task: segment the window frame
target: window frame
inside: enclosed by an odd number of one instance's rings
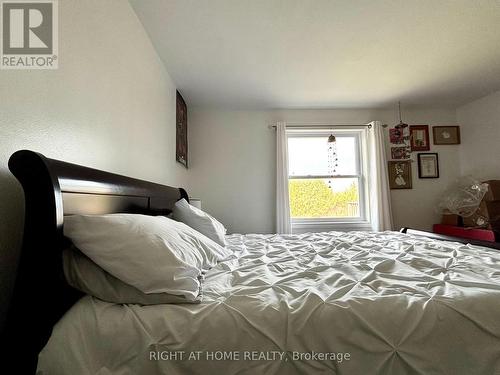
[[[324,179],[347,178],[357,178],[358,182],[359,206],[359,217],[332,217],[310,218],[297,218],[291,217],[292,227],[294,232],[300,232],[316,230],[330,230],[334,229],[343,230],[365,230],[371,228],[369,218],[368,182],[367,177],[367,141],[366,137],[367,127],[337,128],[333,127],[329,129],[314,129],[312,126],[311,129],[299,129],[287,130],[287,143],[290,138],[327,137],[332,134],[336,137],[354,137],[355,141],[356,153],[355,157],[357,174],[353,175],[294,175],[288,174],[288,180],[297,179]]]

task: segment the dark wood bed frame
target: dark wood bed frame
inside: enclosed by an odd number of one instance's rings
[[[68,286],[65,281],[62,266],[62,250],[70,244],[63,234],[64,216],[74,214],[138,213],[152,215],[162,215],[170,213],[175,202],[182,198],[189,200],[185,190],[127,177],[48,158],[41,154],[26,149],[13,154],[9,161],[9,168],[22,185],[25,198],[25,218],[23,242],[14,290],[2,339],[2,359],[0,373],[9,368],[19,374],[35,373],[38,354],[48,340],[53,326],[68,309],[81,297],[82,293]],[[11,363],[16,367],[8,367],[7,362]]]
[[[74,214],[104,214],[124,212],[156,215],[169,214],[175,202],[182,198],[189,199],[185,189],[171,187],[106,172],[48,158],[34,151],[22,150],[13,154],[9,161],[9,168],[22,185],[25,197],[25,220],[23,244],[12,301],[11,301],[5,329],[2,335],[2,370],[9,368],[15,369],[16,374],[29,374],[35,372],[38,354],[49,338],[54,325],[67,310],[81,297],[82,293],[68,286],[64,278],[62,267],[62,250],[70,244],[63,234],[64,216]],[[402,232],[431,237],[437,239],[495,247],[494,244],[437,235],[431,233],[402,228]],[[7,363],[11,363],[16,367],[8,367]]]

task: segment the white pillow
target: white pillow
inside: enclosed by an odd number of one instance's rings
[[[166,293],[157,293],[147,294],[142,292],[136,288],[120,280],[104,270],[77,249],[73,247],[63,251],[63,266],[65,277],[69,285],[83,292],[108,302],[124,304],[128,303],[145,305],[164,304],[200,303],[202,299],[202,289],[200,286],[198,297],[194,300],[188,300],[183,296]]]
[[[227,256],[229,252],[210,240],[186,226],[165,217],[129,214],[111,214],[109,215],[75,215],[65,217],[64,234],[71,239],[74,245],[94,262],[107,272],[144,293],[167,293],[181,295],[190,300],[195,300],[198,296],[200,284],[198,278],[203,270],[214,266],[217,261]]]
[[[176,221],[172,219],[167,219],[171,225],[176,226],[178,231],[183,234],[184,240],[192,246],[198,249],[203,259],[203,263],[202,268],[206,270],[211,268],[216,265],[220,261],[226,259],[234,253],[228,248],[223,247],[203,234],[189,226],[181,222]]]
[[[173,215],[174,219],[184,223],[211,239],[222,246],[226,246],[225,233],[226,235],[226,228],[220,222],[210,215],[199,209],[189,204],[184,198],[175,203],[173,210]]]

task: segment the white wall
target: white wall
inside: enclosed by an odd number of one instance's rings
[[[175,87],[128,2],[120,0],[111,1],[93,0],[65,0],[59,2],[59,69],[54,71],[0,70],[0,325],[9,299],[22,234],[23,216],[23,195],[21,187],[7,169],[8,158],[17,149],[30,149],[42,152],[47,156],[175,186],[185,186],[187,171],[175,161]]]
[[[461,136],[463,140],[461,159],[461,166],[462,174],[466,175],[470,175],[481,180],[494,179],[500,179],[500,91],[472,102],[457,109],[457,117],[458,121],[461,126]]]
[[[233,111],[193,108],[189,112],[189,132],[191,172],[189,179],[192,195],[203,199],[203,207],[225,223],[230,231],[244,233],[253,232],[270,233],[275,231],[275,133],[268,129],[268,125],[277,121],[308,123],[347,124],[363,124],[375,120],[379,120],[392,126],[398,123],[396,112],[391,110],[280,110],[258,111]],[[435,211],[435,205],[439,196],[459,174],[459,156],[460,146],[431,146],[431,152],[438,152],[440,164],[440,179],[418,179],[416,161],[413,166],[413,190],[392,190],[392,198],[395,227],[409,226],[430,231],[433,223],[439,222],[439,216]],[[446,125],[456,124],[455,110],[448,109],[404,110],[404,121],[410,124]],[[416,152],[412,155],[416,159]]]

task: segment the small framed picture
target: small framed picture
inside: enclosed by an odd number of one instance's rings
[[[410,125],[410,139],[411,151],[430,151],[429,130],[429,125]]]
[[[389,175],[389,181],[390,189],[412,189],[411,161],[388,161]]]
[[[391,147],[391,158],[394,159],[409,159],[410,157],[409,149],[406,147]]]
[[[176,91],[176,157],[176,161],[184,165],[185,168],[188,168],[188,148],[187,125],[188,127],[187,118],[187,108],[186,104],[179,91]]]
[[[397,128],[393,128],[389,130],[390,139],[390,143],[395,144],[403,144],[404,142],[404,138],[403,131]]]
[[[420,153],[417,155],[418,159],[418,177],[422,179],[423,178],[439,178],[439,174],[438,153]]]
[[[433,126],[433,139],[435,145],[451,145],[460,144],[460,130],[459,126]]]

